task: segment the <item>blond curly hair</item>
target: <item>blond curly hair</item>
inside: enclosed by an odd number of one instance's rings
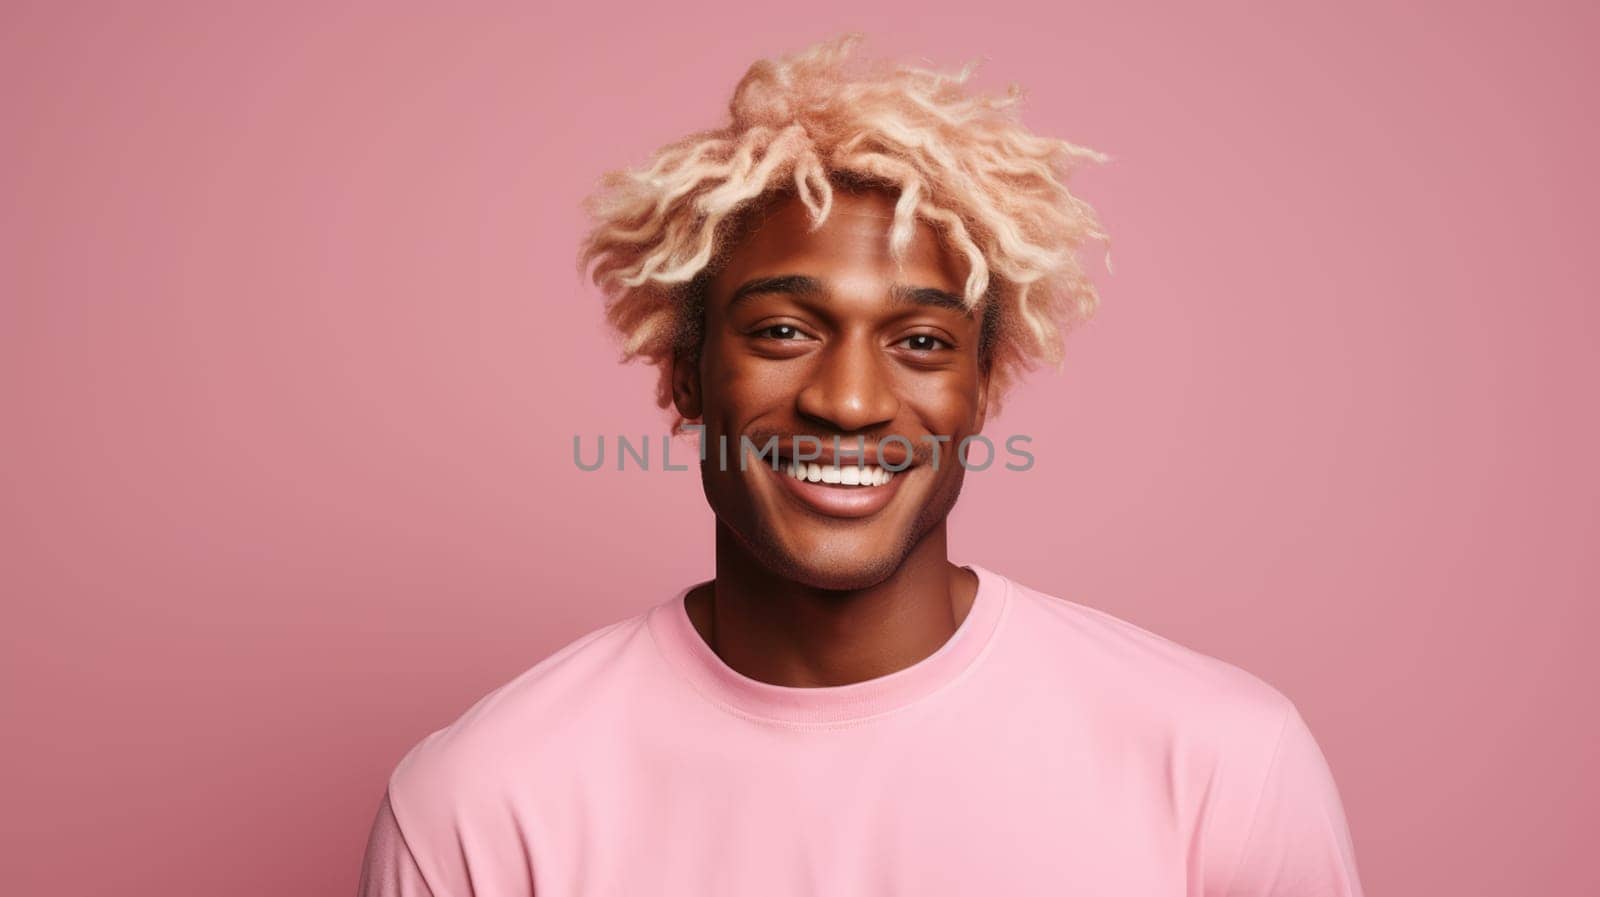
[[[1099,300],[1077,251],[1091,241],[1110,248],[1092,207],[1069,192],[1065,180],[1086,161],[1107,162],[1107,155],[1065,141],[1034,135],[1017,118],[1023,90],[1013,83],[1002,97],[977,94],[967,87],[975,62],[953,75],[854,55],[863,35],[848,34],[784,58],[755,61],[737,85],[729,105],[730,121],[721,128],[698,132],[658,149],[641,168],[607,173],[584,204],[594,224],[579,251],[579,266],[606,295],[606,318],[621,338],[623,360],[643,359],[660,368],[657,405],[670,407],[673,357],[699,350],[705,286],[753,216],[780,199],[799,198],[817,227],[829,216],[834,189],[883,188],[898,194],[889,234],[891,255],[901,259],[919,220],[930,223],[949,249],[967,262],[964,298],[971,310],[982,308],[986,338],[982,344],[992,407],[1019,375],[1043,362],[1059,366],[1065,330],[1091,316]]]

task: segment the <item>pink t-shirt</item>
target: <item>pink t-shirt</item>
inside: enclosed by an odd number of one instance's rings
[[[1290,699],[1254,676],[1098,611],[1027,588],[974,565],[980,584],[973,606],[949,641],[923,661],[883,677],[839,687],[799,688],[760,683],[729,668],[701,639],[683,608],[687,588],[650,610],[584,635],[481,700],[456,721],[422,740],[397,764],[372,832],[360,888],[365,897],[652,895],[659,897],[1027,895],[1360,897],[1361,891],[1343,810],[1325,758]]]

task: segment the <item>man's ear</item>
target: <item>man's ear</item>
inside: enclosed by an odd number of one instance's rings
[[[981,376],[978,395],[978,406],[974,426],[973,433],[980,433],[984,428],[992,391],[991,386],[992,381],[988,370],[984,370]]]
[[[701,417],[703,409],[699,360],[697,353],[676,352],[672,357],[671,385],[673,402],[679,414],[687,420],[695,420]]]

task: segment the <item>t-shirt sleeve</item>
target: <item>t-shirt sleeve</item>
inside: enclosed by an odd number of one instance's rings
[[[1351,839],[1342,805],[1328,762],[1298,711],[1291,704],[1287,711],[1233,875],[1221,893],[1225,897],[1362,897]]]
[[[381,803],[370,833],[360,878],[358,897],[440,897],[431,890],[420,870],[396,818],[387,791]]]

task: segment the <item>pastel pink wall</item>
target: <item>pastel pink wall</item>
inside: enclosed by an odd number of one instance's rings
[[[687,129],[719,123],[725,94],[750,60],[858,27],[878,50],[949,65],[986,55],[985,83],[1030,86],[1029,122],[1117,157],[1078,181],[1116,237],[1101,316],[1072,337],[1066,368],[1027,384],[991,429],[1034,436],[1035,470],[974,474],[954,523],[956,556],[1111,612],[1260,674],[1298,701],[1338,776],[1371,894],[1596,894],[1594,766],[1597,496],[1593,260],[1596,15],[1588,4],[965,4],[824,2],[786,9],[598,4],[437,6],[10,4],[0,16],[0,574],[4,729],[0,845],[9,892],[58,894],[349,894],[385,776],[408,745],[574,636],[653,604],[710,569],[710,518],[692,474],[580,474],[570,459],[573,433],[660,433],[647,370],[620,367],[572,259],[589,181]]]

